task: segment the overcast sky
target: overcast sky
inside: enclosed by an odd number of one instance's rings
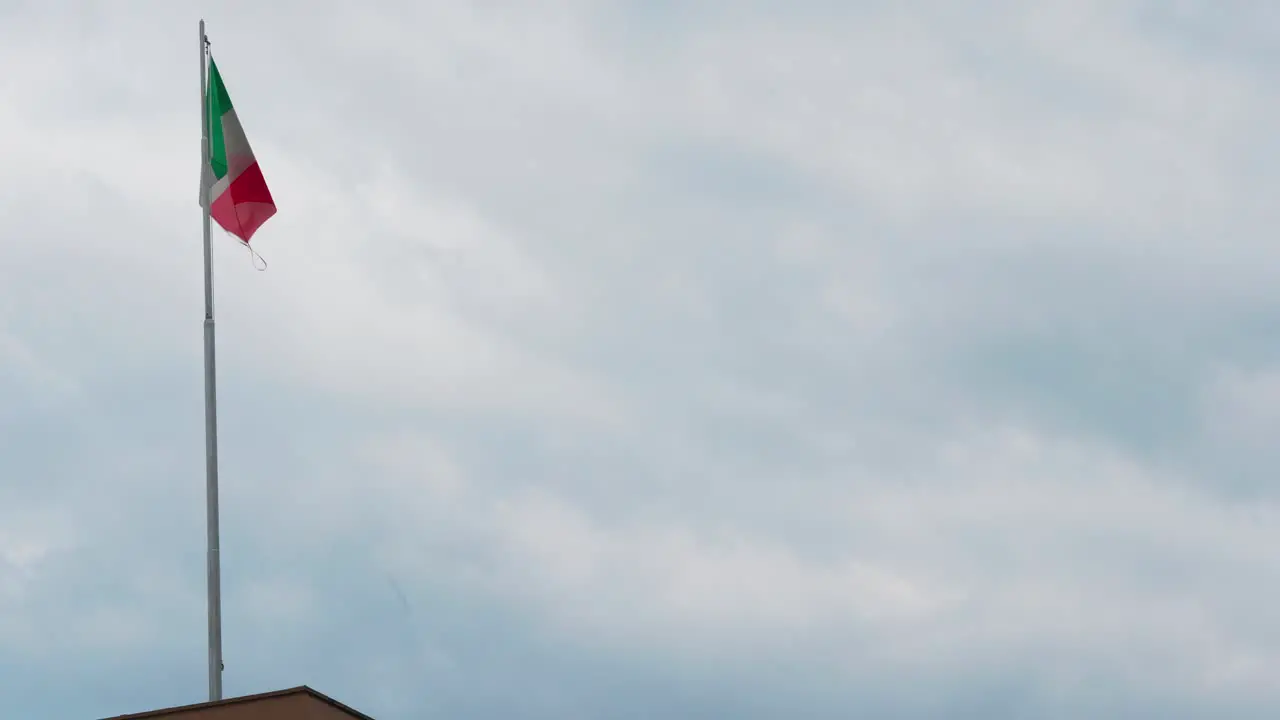
[[[5,717],[80,720],[203,700],[206,692],[197,20],[206,17],[214,54],[280,209],[253,240],[271,267],[259,273],[233,238],[215,233],[227,695],[308,684],[383,720],[810,718],[1273,718],[1280,714],[1280,205],[1279,5],[1269,2],[1097,0],[891,0],[187,1],[0,0],[0,691]]]

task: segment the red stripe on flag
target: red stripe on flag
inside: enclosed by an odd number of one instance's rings
[[[210,209],[211,217],[224,229],[247,243],[260,226],[276,213],[275,205],[259,166],[256,162],[241,173],[214,201]]]

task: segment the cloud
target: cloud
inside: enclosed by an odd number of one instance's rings
[[[1274,12],[1202,3],[844,3],[581,3],[229,5],[208,17],[215,52],[282,211],[254,240],[271,268],[255,274],[244,251],[216,236],[227,688],[236,694],[307,682],[379,717],[848,717],[1271,717],[1276,706],[1275,499],[1268,476],[1275,411],[1274,292],[1270,65]],[[39,718],[97,716],[201,699],[204,687],[203,480],[193,4],[133,3],[122,9],[86,2],[53,6],[0,4],[0,61],[22,70],[0,78],[0,238],[0,643],[0,694]]]

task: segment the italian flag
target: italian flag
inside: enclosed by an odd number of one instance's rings
[[[224,229],[247,244],[260,226],[276,213],[276,208],[261,170],[251,149],[216,65],[210,57],[206,102],[208,108],[210,157],[209,167],[205,168],[205,187],[209,188],[210,216]]]

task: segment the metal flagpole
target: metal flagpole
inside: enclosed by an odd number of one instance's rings
[[[205,315],[203,320],[206,459],[208,633],[208,688],[210,701],[222,700],[222,675],[221,608],[219,542],[218,479],[215,364],[215,325],[214,321],[211,246],[210,171],[209,108],[207,100],[207,61],[208,41],[205,32],[205,21],[201,19],[199,25],[202,122],[201,148],[202,152],[201,193],[203,242]]]

